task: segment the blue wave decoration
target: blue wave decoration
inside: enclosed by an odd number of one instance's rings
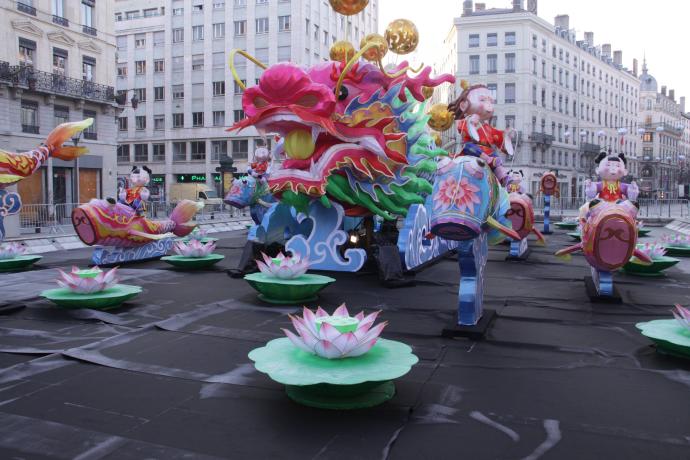
[[[424,206],[417,204],[412,205],[409,209],[403,227],[400,231],[397,244],[403,266],[409,271],[435,259],[458,247],[458,242],[437,237],[432,239],[427,238],[430,227],[430,215],[431,197],[428,197]]]
[[[139,247],[131,248],[109,247],[95,247],[92,257],[92,262],[97,265],[109,265],[140,261],[159,258],[167,254],[172,248],[176,238],[171,237],[154,241]]]
[[[286,244],[286,250],[296,253],[309,260],[311,269],[320,270],[355,272],[361,268],[366,260],[366,251],[362,249],[350,248],[345,250],[344,257],[340,255],[340,246],[347,242],[348,234],[341,229],[344,215],[343,207],[336,203],[331,203],[331,207],[327,208],[318,201],[312,201],[309,207],[309,215],[300,214],[296,217],[300,225],[310,221],[312,225],[307,239],[302,235],[294,235]]]
[[[21,197],[15,192],[11,192],[4,189],[0,189],[0,242],[4,240],[5,234],[4,221],[4,217],[18,213],[22,206]]]
[[[310,220],[299,221],[297,218],[297,213],[291,206],[281,203],[276,203],[267,210],[262,219],[260,225],[255,225],[250,228],[247,240],[268,245],[274,243],[285,244],[286,241],[296,235],[309,235],[312,230],[312,225]]]

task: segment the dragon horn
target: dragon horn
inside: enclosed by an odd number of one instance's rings
[[[59,159],[69,161],[87,153],[88,149],[84,147],[70,146],[63,147],[63,143],[73,138],[78,133],[91,126],[94,122],[93,118],[88,118],[82,121],[63,123],[54,128],[47,137],[45,143],[52,151],[51,155]]]
[[[236,71],[234,61],[235,54],[239,54],[258,66],[265,70],[267,66],[243,50],[239,49],[233,49],[229,55],[229,66],[233,77],[235,81],[242,90],[246,89],[245,85],[239,77]]]

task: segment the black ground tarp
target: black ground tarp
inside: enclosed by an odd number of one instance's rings
[[[414,287],[391,289],[382,287],[375,274],[330,274],[339,280],[324,291],[319,303],[329,311],[345,300],[351,311],[381,309],[389,324],[383,336],[410,344],[421,361],[396,384],[398,394],[389,402],[374,409],[345,412],[312,409],[290,402],[281,386],[255,370],[246,353],[279,336],[297,307],[274,307],[257,301],[254,291],[242,280],[228,277],[223,269],[235,267],[246,237],[240,233],[223,234],[218,246],[227,259],[212,270],[189,273],[173,270],[159,260],[122,267],[124,282],[141,285],[145,292],[122,307],[108,312],[58,310],[37,294],[52,286],[56,267],[85,266],[91,252],[83,250],[47,254],[33,271],[0,275],[1,302],[23,308],[0,316],[0,458],[102,459],[181,458],[400,459],[551,459],[673,459],[690,458],[690,362],[658,354],[634,326],[636,322],[669,317],[673,303],[690,304],[690,261],[684,261],[659,280],[616,275],[615,282],[624,299],[622,304],[591,304],[586,294],[582,278],[590,273],[582,257],[576,255],[568,265],[550,254],[569,242],[562,232],[549,236],[549,248],[533,247],[526,262],[506,262],[507,246],[492,247],[486,272],[485,305],[498,311],[498,317],[484,341],[441,339],[440,332],[456,317],[458,261],[449,257],[417,274]]]

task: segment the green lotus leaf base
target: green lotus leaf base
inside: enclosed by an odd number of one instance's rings
[[[405,375],[418,360],[408,345],[400,342],[383,339],[379,339],[374,347],[367,353],[359,357],[329,360],[303,351],[295,346],[286,338],[279,338],[269,342],[263,347],[252,350],[248,355],[258,371],[268,374],[272,380],[286,385],[286,392],[290,398],[299,403],[309,406],[328,409],[355,409],[375,406],[392,398],[396,390],[392,380]]]
[[[558,228],[566,230],[573,230],[577,229],[578,225],[578,223],[560,222],[553,224]]]
[[[566,234],[576,241],[581,241],[581,236],[579,232],[570,232]]]
[[[685,257],[690,257],[690,247],[686,247],[669,245],[664,245],[666,249],[666,255],[670,256]]]
[[[653,341],[657,346],[657,351],[683,358],[690,359],[690,332],[679,324],[675,319],[669,319],[667,320],[655,320],[647,322],[637,323],[636,326],[641,332],[644,335]]]
[[[23,255],[14,258],[8,259],[4,259],[0,260],[0,272],[5,272],[23,269],[28,267],[42,258],[42,256],[38,255]]]
[[[42,291],[40,295],[52,301],[59,307],[69,309],[75,309],[86,308],[103,310],[117,307],[127,300],[131,299],[142,292],[142,288],[138,286],[117,284],[112,287],[99,292],[88,294],[82,294],[74,293],[66,288],[59,288]]]
[[[664,276],[663,270],[670,268],[680,262],[680,260],[675,258],[665,256],[657,259],[654,259],[652,265],[645,265],[640,263],[634,259],[625,264],[621,269],[624,273],[636,276],[657,277]]]
[[[309,274],[305,274],[293,279],[282,279],[266,275],[260,272],[247,275],[244,278],[253,288],[259,292],[259,298],[265,302],[277,304],[296,304],[313,301],[317,299],[317,293],[337,280],[333,278],[321,275]]]
[[[160,259],[176,267],[187,269],[201,269],[209,267],[226,258],[220,254],[210,254],[206,256],[197,258],[193,257],[188,257],[179,255],[165,256]]]
[[[638,237],[644,237],[648,235],[648,234],[652,231],[648,229],[638,228]]]

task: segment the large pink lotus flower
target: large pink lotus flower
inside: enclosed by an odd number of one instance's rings
[[[672,313],[675,319],[690,333],[690,309],[683,307],[678,304],[675,305],[676,311],[672,310]]]
[[[439,189],[433,198],[435,210],[444,210],[454,205],[461,212],[465,210],[472,211],[474,204],[480,203],[480,199],[478,195],[479,187],[469,183],[468,179],[464,176],[459,182],[453,177],[448,177],[439,184]]]
[[[66,288],[75,293],[84,294],[89,294],[99,292],[109,288],[116,284],[120,280],[117,276],[117,267],[105,272],[101,271],[97,266],[89,270],[80,270],[74,265],[70,273],[66,273],[59,268],[60,278],[56,280],[57,284],[64,288]],[[97,276],[82,276],[86,274],[92,275],[97,272]]]
[[[657,260],[663,257],[666,253],[666,248],[662,244],[656,243],[646,243],[642,244],[638,244],[637,247],[639,251],[647,255],[653,260]]]
[[[262,273],[268,276],[276,277],[282,279],[292,279],[303,275],[309,269],[309,261],[302,259],[300,255],[295,253],[292,257],[288,257],[281,252],[274,259],[262,252],[263,262],[256,260],[257,266]]]
[[[293,325],[299,336],[286,329],[282,330],[294,345],[304,351],[328,359],[336,359],[361,356],[366,353],[374,346],[387,322],[380,323],[372,327],[379,313],[375,312],[365,316],[362,311],[352,318],[343,303],[330,315],[319,307],[315,313],[304,307],[302,317],[289,315]]]
[[[22,255],[26,252],[26,247],[18,243],[8,243],[4,245],[0,245],[0,260],[12,259]]]
[[[212,241],[204,244],[196,239],[190,239],[187,243],[180,241],[176,242],[174,248],[175,252],[179,255],[194,258],[199,258],[207,256],[213,252],[216,247],[216,243]]]
[[[690,247],[690,236],[681,234],[675,234],[673,235],[665,235],[661,238],[663,242],[669,245],[680,247]]]

